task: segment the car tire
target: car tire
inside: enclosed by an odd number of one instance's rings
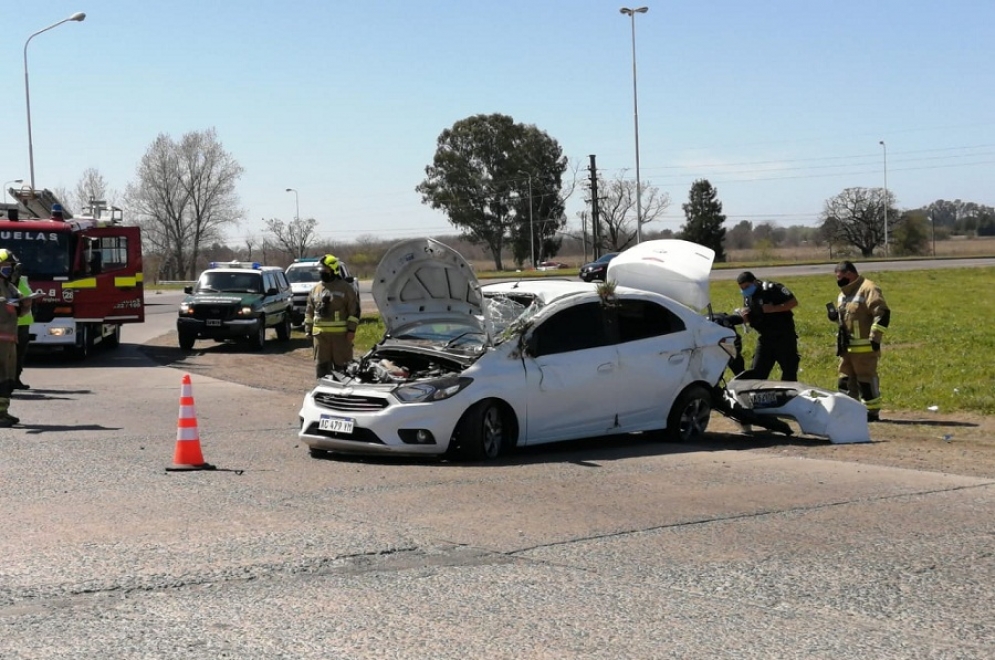
[[[309,448],[309,454],[311,458],[320,459],[328,459],[331,455],[329,451],[313,448]]]
[[[264,348],[266,335],[266,324],[265,317],[260,317],[257,329],[249,338],[249,342],[251,350],[261,350]]]
[[[712,408],[712,399],[708,390],[700,385],[692,385],[682,392],[669,413],[665,433],[665,437],[669,440],[682,443],[699,441],[703,437],[708,425]]]
[[[483,400],[473,405],[466,411],[458,424],[451,442],[455,443],[456,454],[459,458],[467,460],[494,460],[508,448],[510,425],[505,414],[495,400]]]
[[[276,327],[278,341],[285,342],[290,340],[291,336],[291,322],[290,315],[286,314],[282,322]]]
[[[181,331],[178,332],[178,339],[179,347],[183,350],[192,350],[196,339],[196,334],[188,331]]]

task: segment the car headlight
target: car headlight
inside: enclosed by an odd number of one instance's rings
[[[393,393],[402,403],[415,403],[437,401],[450,398],[472,383],[473,379],[464,377],[448,377],[440,379],[404,385],[395,389]]]
[[[242,316],[250,316],[253,312],[253,308],[249,306],[245,306],[239,309],[238,314]]]
[[[192,307],[189,303],[181,303],[179,306],[179,313],[182,315],[194,313]]]

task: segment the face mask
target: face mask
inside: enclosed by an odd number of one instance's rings
[[[757,290],[757,286],[755,283],[751,283],[746,289],[742,289],[742,293],[744,297],[752,297]]]
[[[322,282],[331,282],[333,279],[333,274],[329,272],[323,272],[320,274],[320,278]]]
[[[0,269],[0,276],[1,276],[7,279],[11,279],[13,272],[13,267],[9,266],[5,266]]]
[[[844,287],[850,283],[849,279],[845,278],[837,278],[837,283],[840,288]]]

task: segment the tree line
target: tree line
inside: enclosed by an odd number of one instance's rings
[[[653,232],[652,224],[662,218],[672,200],[650,182],[634,182],[624,171],[607,180],[599,171],[593,174],[594,185],[585,185],[578,162],[570,163],[556,139],[534,125],[519,123],[504,114],[478,114],[458,121],[438,135],[433,161],[425,167],[423,180],[414,188],[425,204],[444,213],[458,234],[454,240],[483,251],[498,270],[505,270],[504,258],[510,255],[513,267],[520,269],[557,256],[566,238],[594,254],[621,251],[635,243],[640,232],[644,238],[677,237],[715,249],[717,262],[726,260],[726,250],[770,244],[771,248],[788,239],[829,244],[841,255],[853,250],[865,258],[885,248],[892,256],[926,254],[937,232],[995,235],[995,208],[970,202],[939,200],[919,209],[898,209],[893,193],[879,188],[847,188],[824,203],[818,226],[781,228],[772,223],[742,221],[728,229],[717,189],[706,179],[694,181],[682,206],[686,220],[678,232]],[[147,258],[159,279],[193,279],[208,257],[221,254],[282,265],[298,257],[344,250],[319,240],[316,218],[264,219],[263,237],[250,236],[240,245],[226,245],[226,230],[244,219],[236,189],[244,169],[221,143],[214,128],[186,133],[177,140],[161,133],[148,148],[122,198],[129,219],[142,227]],[[55,194],[80,210],[94,199],[117,201],[97,169],[88,169],[73,192],[57,189]],[[565,210],[568,199],[580,190],[588,194],[579,232],[568,230]],[[363,236],[354,247],[353,267],[363,267],[364,256],[378,240]],[[597,189],[596,206],[590,196]]]

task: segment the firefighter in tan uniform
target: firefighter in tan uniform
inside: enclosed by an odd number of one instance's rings
[[[307,299],[304,324],[306,334],[313,337],[316,366],[316,377],[320,379],[335,369],[343,369],[353,357],[353,342],[360,315],[360,301],[354,288],[342,278],[339,260],[330,253],[320,259],[320,272],[321,282],[315,285]]]
[[[13,282],[17,260],[13,253],[6,249],[0,249],[0,428],[7,428],[19,423],[19,419],[9,413],[10,398],[16,384],[18,318],[30,310],[31,300],[22,296]]]
[[[890,324],[890,312],[880,288],[873,282],[860,275],[852,261],[841,261],[834,270],[840,292],[836,305],[827,304],[829,320],[838,323],[837,354],[840,358],[838,384],[839,391],[863,402],[868,409],[868,421],[878,421],[882,405],[877,368],[883,336]]]

